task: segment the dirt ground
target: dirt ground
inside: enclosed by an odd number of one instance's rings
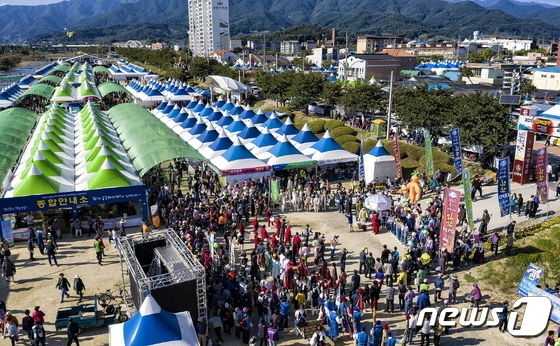
[[[60,267],[49,266],[46,257],[40,255],[35,251],[37,260],[32,262],[28,260],[28,253],[24,244],[18,243],[14,249],[17,270],[16,279],[8,288],[5,282],[0,282],[0,297],[6,301],[8,309],[14,313],[21,320],[24,309],[31,309],[38,304],[46,314],[46,323],[49,345],[65,345],[65,332],[55,332],[54,325],[56,310],[61,306],[59,293],[55,287],[59,273],[64,273],[71,283],[76,274],[81,276],[86,286],[86,295],[91,297],[96,293],[101,293],[109,289],[116,291],[121,279],[121,271],[117,253],[107,241],[106,256],[102,267],[96,263],[92,239],[75,239],[67,236],[59,242],[60,249],[58,254]],[[366,247],[378,256],[384,243],[390,248],[397,246],[403,252],[404,248],[391,234],[385,233],[375,236],[370,232],[349,232],[345,217],[341,214],[334,212],[328,213],[291,213],[286,215],[295,230],[300,231],[308,224],[315,230],[326,234],[329,241],[334,234],[340,234],[338,252],[344,247],[349,249],[348,270],[358,269],[357,257],[361,248]],[[471,328],[462,330],[454,329],[450,335],[442,338],[442,345],[523,345],[542,344],[543,337],[533,340],[513,339],[498,332],[496,328],[488,329]],[[106,345],[108,341],[107,328],[101,328],[81,335],[80,343],[84,345]],[[387,323],[400,339],[404,330],[403,314],[399,313],[389,314],[380,311],[376,316]],[[283,332],[280,345],[309,345],[306,341],[296,338],[293,332]],[[354,344],[348,335],[337,341],[336,345],[350,345]],[[72,296],[64,306],[77,304],[76,295],[72,292]],[[226,339],[226,345],[241,345],[237,339]],[[366,314],[366,325],[371,326],[372,313],[368,310]],[[462,290],[464,295],[470,286],[463,280]],[[371,283],[366,278],[364,283]]]

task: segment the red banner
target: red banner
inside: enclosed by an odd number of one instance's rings
[[[537,194],[539,197],[541,203],[546,203],[548,200],[548,176],[547,172],[548,160],[548,156],[546,147],[541,149],[540,149],[535,152],[535,178],[537,186]]]
[[[456,227],[458,222],[458,218],[462,194],[460,192],[447,188],[444,190],[443,205],[443,209],[439,241],[439,246],[440,250],[446,249],[450,254],[454,251]]]
[[[400,149],[399,137],[397,133],[394,134],[394,139],[392,143],[393,155],[395,159],[395,168],[396,170],[395,179],[399,179],[402,178],[401,156]]]
[[[513,168],[513,181],[520,184],[525,184],[529,182],[530,171],[532,154],[534,141],[534,133],[526,130],[518,130],[516,145],[515,158]]]

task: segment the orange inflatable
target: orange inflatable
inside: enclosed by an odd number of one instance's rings
[[[402,191],[404,195],[408,197],[408,201],[413,204],[417,203],[420,200],[422,192],[419,181],[419,177],[417,176],[412,176],[410,182],[407,184],[403,186]]]

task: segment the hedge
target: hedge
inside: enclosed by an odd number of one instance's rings
[[[324,132],[324,127],[325,121],[321,119],[317,120],[314,120],[308,123],[308,125],[312,132],[313,132],[316,134]]]
[[[330,130],[340,127],[344,126],[344,124],[342,121],[332,119],[334,120],[328,120],[326,121],[324,126],[325,130],[329,129]]]
[[[342,145],[343,149],[352,153],[357,154],[359,150],[360,145],[358,142],[354,142],[350,141],[343,144]]]
[[[348,142],[357,142],[359,143],[358,139],[354,136],[350,135],[344,135],[336,137],[335,136],[335,141],[341,145]]]
[[[330,131],[331,136],[335,138],[344,135],[356,135],[357,132],[353,129],[349,127],[343,126],[339,127],[338,127]]]

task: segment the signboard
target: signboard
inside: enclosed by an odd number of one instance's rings
[[[546,147],[540,149],[535,152],[535,177],[537,188],[537,194],[542,204],[548,202],[548,176],[547,171],[548,159],[548,155]]]
[[[469,168],[463,169],[462,176],[464,192],[464,199],[466,214],[468,225],[470,230],[474,231],[473,205],[472,198],[472,179]]]
[[[120,203],[130,201],[135,201],[143,204],[147,203],[146,187],[143,185],[139,185],[121,188],[111,188],[107,189],[83,191],[62,193],[46,195],[36,195],[23,197],[5,198],[0,199],[0,215],[6,214],[32,212],[35,211],[46,211],[56,209],[78,209],[84,206],[112,203]],[[143,215],[147,221],[148,206],[144,205]]]
[[[424,135],[425,153],[425,167],[427,176],[431,178],[434,174],[433,160],[432,145],[432,139],[429,130],[425,129],[423,131]]]
[[[552,304],[552,310],[550,319],[556,323],[560,323],[560,298],[555,295],[548,292],[539,287],[540,281],[544,274],[544,270],[538,266],[530,262],[518,286],[517,294],[523,297],[530,296],[548,297]]]
[[[446,187],[444,191],[443,211],[442,216],[439,243],[440,250],[447,249],[448,254],[454,252],[455,237],[456,225],[457,227],[461,197],[461,193]]]
[[[510,214],[510,193],[509,170],[509,158],[503,158],[498,161],[497,183],[498,185],[498,198],[501,214],[502,217]]]
[[[399,138],[398,134],[394,134],[394,139],[392,143],[393,155],[395,159],[395,168],[396,170],[395,179],[399,179],[402,178],[401,156]]]
[[[451,145],[454,166],[457,172],[457,174],[462,174],[463,170],[462,155],[462,151],[460,139],[460,133],[458,128],[453,128],[451,131],[450,135],[452,144],[452,147]]]
[[[535,132],[549,135],[553,134],[554,129],[552,120],[546,119],[536,118],[532,123],[532,128]]]
[[[519,105],[521,102],[521,96],[517,95],[501,95],[500,98],[500,104],[505,105]]]
[[[513,173],[513,181],[520,184],[524,184],[528,183],[529,179],[530,167],[533,147],[534,141],[534,133],[530,132],[526,130],[518,130],[518,133],[516,143],[516,148],[514,160]]]
[[[278,203],[280,199],[280,191],[278,182],[276,179],[272,179],[270,182],[270,191],[271,199],[274,203]]]

